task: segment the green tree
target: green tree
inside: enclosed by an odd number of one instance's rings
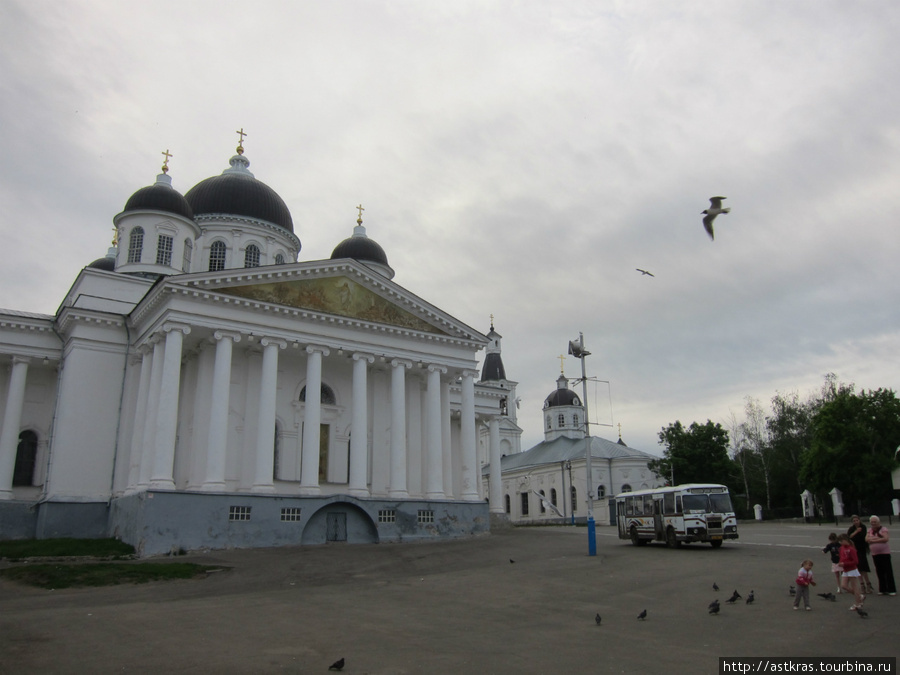
[[[900,401],[891,389],[882,389],[855,394],[854,386],[841,384],[833,388],[813,417],[810,449],[803,454],[801,462],[801,480],[822,498],[835,486],[843,492],[845,505],[864,504],[871,508],[883,508],[892,497],[891,471],[897,464],[894,451],[900,443]]]
[[[705,482],[730,484],[737,474],[734,464],[728,454],[729,443],[728,432],[720,424],[709,421],[702,425],[692,422],[689,428],[685,429],[681,422],[677,421],[659,432],[660,445],[666,446],[662,459],[650,461],[648,467],[662,477],[680,484],[694,482]]]

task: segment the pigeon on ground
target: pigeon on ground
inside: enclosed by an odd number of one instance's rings
[[[749,595],[746,600],[746,604],[751,604],[753,603],[755,599],[754,592],[752,589]]]
[[[712,588],[713,586],[713,590],[717,592],[720,590],[716,582],[714,582]]]
[[[515,562],[515,560],[511,559],[509,559],[509,562],[512,564],[516,563]]]
[[[655,275],[648,271],[640,268],[636,268],[636,271],[639,271],[643,275],[654,277]]]
[[[817,595],[821,597],[826,600],[831,600],[829,601],[835,602],[836,601],[836,597],[833,593],[829,592],[825,593],[818,593]]]
[[[341,658],[330,666],[329,667],[329,671],[333,670],[338,671],[342,670],[345,664],[344,658]]]
[[[726,197],[719,196],[710,198],[710,202],[711,206],[700,213],[706,214],[702,222],[703,222],[704,227],[711,239],[714,240],[713,220],[721,213],[729,213],[731,209],[729,208],[722,208],[722,200],[726,199]]]
[[[638,616],[637,618],[640,620],[644,620],[646,618],[647,614],[647,610],[645,608]]]
[[[868,617],[868,613],[860,607],[856,607],[856,611],[860,617],[864,619]]]
[[[720,610],[720,606],[717,600],[716,602],[711,603],[709,607],[709,614],[717,615],[718,614]]]
[[[597,625],[601,625],[601,616],[598,612],[595,617],[595,621]]]
[[[793,597],[795,594],[796,593],[795,586],[791,585],[789,587],[789,595]]]
[[[734,604],[735,603],[737,599],[741,599],[743,597],[737,592],[739,591],[735,590],[734,591],[732,595],[726,602],[730,604]]]

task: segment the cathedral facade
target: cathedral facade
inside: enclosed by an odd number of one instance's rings
[[[328,260],[298,261],[301,246],[285,201],[252,174],[240,145],[228,168],[182,194],[173,188],[166,164],[154,184],[136,191],[115,218],[116,240],[108,255],[83,268],[54,316],[0,309],[0,436],[0,538],[118,537],[146,555],[193,549],[349,542],[401,541],[475,534],[489,531],[489,509],[481,482],[481,465],[515,435],[514,391],[506,380],[479,378],[478,357],[494,341],[395,283],[385,250],[368,236],[360,215],[352,235],[338,244]]]

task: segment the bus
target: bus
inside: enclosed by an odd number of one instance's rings
[[[726,539],[738,539],[737,521],[728,489],[725,485],[693,483],[670,487],[665,487],[622,493],[615,497],[619,539],[630,539],[634,545],[643,545],[650,541],[663,541],[672,549],[684,542],[708,542],[715,548],[720,547]]]

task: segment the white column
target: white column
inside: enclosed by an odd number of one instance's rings
[[[351,435],[350,440],[349,494],[356,496],[368,496],[367,481],[368,469],[367,465],[368,453],[368,396],[367,375],[368,365],[374,361],[374,356],[361,353],[353,354]]]
[[[3,426],[0,435],[0,499],[13,499],[12,489],[22,412],[24,404],[28,366],[30,362],[29,358],[13,356],[10,372],[7,402],[3,417]]]
[[[149,484],[154,464],[156,419],[160,395],[164,349],[164,345],[159,335],[153,335],[148,341],[148,345],[152,345],[151,364],[151,375],[146,408],[144,412],[145,418],[142,423],[144,428],[140,454],[140,466],[138,486],[146,488]]]
[[[489,486],[490,490],[489,501],[489,510],[493,513],[505,513],[505,510],[502,497],[501,460],[500,451],[500,428],[499,417],[495,416],[489,419],[490,467]]]
[[[126,493],[133,492],[140,479],[140,471],[143,446],[143,440],[146,424],[146,411],[150,385],[152,366],[152,351],[148,345],[144,345],[138,348],[142,356],[138,388],[138,394],[135,409],[130,452],[128,482]]]
[[[465,500],[477,501],[479,497],[478,484],[480,480],[480,469],[477,458],[477,443],[475,419],[475,403],[474,380],[476,373],[470,369],[462,372],[461,397],[460,442],[462,466],[462,492],[461,497]]]
[[[301,494],[318,494],[320,490],[318,481],[319,465],[321,410],[322,358],[331,352],[325,347],[309,345],[306,349],[307,353],[307,375],[301,457],[301,477],[300,490]]]
[[[445,498],[450,499],[454,497],[454,478],[452,444],[451,425],[450,386],[450,380],[444,377],[441,384],[441,415],[442,437],[443,479],[443,487]]]
[[[233,345],[241,339],[240,334],[228,331],[216,331],[213,336],[216,341],[216,348],[210,397],[210,413],[207,439],[206,460],[203,482],[199,489],[205,491],[221,491],[225,489],[225,464],[227,448],[228,417]],[[198,382],[202,379],[198,376]]]
[[[403,498],[408,497],[406,464],[407,458],[406,417],[406,370],[412,366],[411,362],[398,359],[391,360],[392,370],[391,395],[391,467],[389,493],[389,497]]]
[[[183,335],[190,333],[190,326],[171,323],[162,327],[166,334],[155,430],[155,452],[153,470],[150,483],[151,489],[174,489],[174,460],[177,431],[178,412]]]
[[[443,436],[441,417],[441,374],[446,373],[448,368],[433,364],[427,367],[427,405],[426,409],[427,439],[426,453],[427,457],[426,480],[425,492],[428,499],[439,499],[444,498],[443,481],[443,454],[442,450]]]
[[[263,348],[262,369],[259,403],[256,450],[255,477],[251,492],[274,492],[274,440],[276,416],[278,352],[287,346],[287,341],[266,337],[261,339],[260,343]],[[307,387],[307,400],[310,393]]]

